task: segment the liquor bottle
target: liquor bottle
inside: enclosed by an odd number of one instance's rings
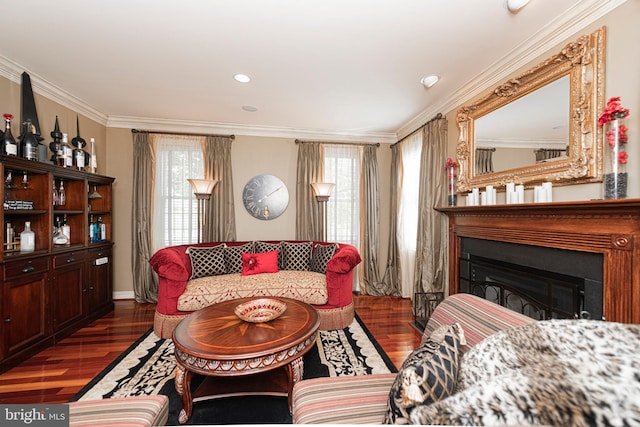
[[[95,229],[94,216],[92,215],[90,216],[89,229],[89,241],[93,243],[94,241],[95,243]]]
[[[79,148],[77,148],[73,150],[74,165],[75,169],[83,171],[85,167],[85,163],[86,155],[85,151]]]
[[[106,226],[103,222],[101,217],[98,217],[97,224],[97,241],[102,241],[106,240]]]
[[[18,156],[18,146],[14,137],[11,132],[11,120],[13,119],[13,115],[9,114],[4,114],[3,116],[5,120],[5,128],[3,138],[3,150],[4,154],[11,156]]]
[[[94,143],[95,145],[95,140],[94,138],[90,138],[91,149],[90,162],[90,172],[92,173],[96,173],[97,169],[97,156],[96,158]]]
[[[55,179],[53,182],[53,192],[52,196],[53,200],[53,206],[57,206],[59,203],[59,194],[57,189],[56,186]]]
[[[93,223],[93,231],[94,229],[93,236],[93,242],[99,242],[100,240],[100,231],[98,222],[97,221]]]
[[[7,223],[6,236],[6,250],[12,250],[14,247],[14,238],[15,236],[13,226],[12,228],[11,223]]]
[[[61,152],[62,162],[61,166],[68,168],[73,167],[73,151],[72,147],[68,144],[68,138],[66,133],[63,134],[61,145]]]
[[[64,214],[61,226],[61,231],[70,241],[71,235],[70,225],[68,223],[67,214]]]
[[[33,252],[35,249],[35,235],[33,231],[32,232],[30,226],[31,222],[27,221],[25,223],[25,229],[20,234],[20,252]]]
[[[23,124],[24,130],[22,140],[20,144],[20,148],[21,156],[26,159],[31,160],[38,161],[38,149],[39,143],[34,134],[33,133],[33,126],[30,119],[26,119],[28,120]]]
[[[66,194],[63,181],[60,181],[60,185],[58,193],[58,205],[63,206],[66,204]]]

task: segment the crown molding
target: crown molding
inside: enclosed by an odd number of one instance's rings
[[[84,101],[65,91],[34,73],[5,57],[0,54],[0,75],[19,85],[22,83],[22,73],[27,72],[31,80],[33,92],[43,96],[65,107],[98,123],[106,126],[107,122],[107,115],[97,110]]]
[[[523,43],[483,71],[456,92],[433,107],[420,113],[402,126],[396,132],[399,140],[407,136],[439,112],[448,112],[460,106],[491,88],[495,87],[513,73],[549,51],[555,46],[572,37],[605,15],[623,4],[629,0],[584,0],[570,9],[564,14],[552,21]]]
[[[228,134],[248,136],[285,138],[334,141],[339,142],[380,143],[392,144],[396,142],[397,138],[395,133],[372,132],[368,133],[333,132],[316,130],[250,125],[240,125],[228,123],[161,119],[140,117],[122,116],[109,116],[107,127],[112,128],[145,129],[167,132],[183,132],[212,134]]]

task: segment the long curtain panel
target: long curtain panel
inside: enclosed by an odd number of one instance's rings
[[[417,233],[419,210],[420,157],[422,148],[422,132],[420,131],[412,134],[400,142],[401,187],[399,188],[400,194],[400,202],[398,208],[398,243],[400,258],[400,288],[402,297],[412,297],[414,290]]]
[[[446,205],[446,188],[447,182],[445,172],[448,121],[443,118],[431,121],[423,129],[420,175],[419,213],[417,235],[415,282],[414,292],[425,292],[444,291],[447,275],[447,221],[445,215],[435,210],[435,207]]]
[[[368,290],[369,294],[374,295],[388,295],[401,296],[400,262],[400,258],[398,238],[398,214],[401,183],[400,145],[397,143],[391,146],[390,194],[390,218],[388,242],[388,253],[385,271],[381,283],[379,287],[374,287]]]
[[[319,208],[311,186],[312,183],[319,182],[324,182],[324,170],[322,146],[320,142],[299,142],[298,147],[296,189],[296,207],[297,211],[296,220],[296,239],[301,240],[322,240],[322,230],[320,222]]]
[[[204,176],[208,179],[213,179],[218,181],[207,207],[203,236],[203,240],[208,242],[223,241],[236,241],[236,228],[232,173],[231,148],[234,137],[226,136],[207,136],[204,145]]]
[[[138,132],[133,134],[133,169],[132,192],[132,266],[133,286],[135,301],[143,303],[157,303],[157,279],[148,261],[152,254],[151,245],[153,172],[153,156],[149,141],[149,132]]]
[[[384,285],[381,280],[378,268],[378,259],[380,224],[379,211],[379,200],[378,183],[379,177],[377,157],[377,145],[366,145],[363,149],[363,159],[361,185],[362,185],[362,193],[361,214],[362,222],[361,226],[363,270],[364,293],[376,295],[384,294]]]

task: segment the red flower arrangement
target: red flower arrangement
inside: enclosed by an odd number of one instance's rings
[[[603,126],[607,123],[620,119],[628,117],[630,112],[628,108],[624,108],[620,103],[621,97],[612,97],[608,101],[604,111],[598,120],[599,126]],[[608,146],[613,149],[616,144],[625,145],[628,141],[628,137],[627,133],[628,129],[625,125],[619,123],[617,127],[613,127],[607,130],[605,134]],[[622,148],[620,148],[617,157],[617,162],[621,164],[626,164],[628,160],[628,153]]]
[[[447,170],[451,170],[449,178],[453,177],[457,177],[455,170],[458,166],[458,164],[450,158],[448,158],[446,164],[445,169]]]
[[[621,97],[612,97],[608,101],[604,111],[599,118],[598,122],[601,127],[606,123],[610,122],[614,120],[624,118],[629,115],[629,109],[622,107],[620,103]]]

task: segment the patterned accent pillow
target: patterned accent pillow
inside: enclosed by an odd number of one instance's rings
[[[261,253],[242,253],[242,270],[241,275],[244,276],[262,273],[274,273],[279,271],[278,266],[278,250]]]
[[[287,270],[308,271],[310,262],[313,242],[298,243],[282,242],[283,258],[283,268],[281,269]]]
[[[326,274],[326,268],[327,264],[336,252],[338,245],[334,243],[335,244],[323,245],[317,244],[314,248],[312,254],[310,265],[310,271]]]
[[[242,253],[253,253],[254,246],[254,242],[249,242],[245,244],[238,246],[226,246],[224,255],[228,274],[241,273],[242,269]]]
[[[278,268],[283,270],[282,251],[282,247],[281,243],[271,243],[259,241],[255,242],[254,252],[259,253],[270,252],[274,250],[278,250]]]
[[[455,392],[459,364],[461,339],[459,333],[461,326],[457,325],[444,325],[436,330],[416,349],[405,360],[390,390],[384,424],[409,424],[411,412],[419,405],[427,405],[441,400],[451,395]]]
[[[190,279],[225,274],[227,273],[224,252],[226,245],[222,244],[211,247],[189,247],[185,250],[191,259],[192,273]]]

